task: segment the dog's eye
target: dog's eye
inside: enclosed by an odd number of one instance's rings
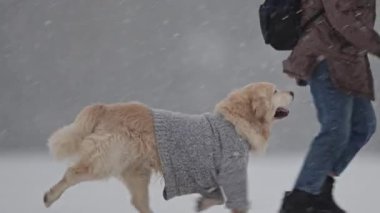
[[[276,94],[278,91],[279,90],[274,90],[274,94]]]

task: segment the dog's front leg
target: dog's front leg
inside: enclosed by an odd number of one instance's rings
[[[239,210],[233,209],[231,213],[246,213],[249,211],[245,210]]]
[[[197,201],[196,211],[199,212],[203,211],[213,206],[217,205],[221,205],[225,202],[223,200],[210,198],[200,197]]]
[[[209,208],[216,205],[222,205],[224,202],[224,198],[220,188],[215,188],[210,190],[206,193],[202,193],[202,195],[197,201],[196,211],[199,212],[200,212]]]

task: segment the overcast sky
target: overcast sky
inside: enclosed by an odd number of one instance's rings
[[[291,107],[291,116],[277,123],[271,138],[270,150],[304,150],[318,130],[318,126],[308,88],[299,88],[282,73],[281,62],[289,53],[275,51],[263,44],[258,19],[258,7],[261,1],[247,0],[66,0],[0,0],[0,150],[16,149],[21,150],[45,149],[46,139],[55,129],[71,122],[83,106],[96,102],[141,101],[153,107],[189,113],[200,113],[212,110],[215,103],[233,89],[255,81],[269,81],[278,84],[280,88],[295,90],[296,98]],[[380,87],[380,60],[371,59],[377,91]],[[366,150],[380,151],[380,137],[378,133]],[[375,103],[376,112],[380,115],[380,106]]]

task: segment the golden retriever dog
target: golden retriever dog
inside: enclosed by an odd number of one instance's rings
[[[168,131],[175,129],[171,134],[179,134],[190,135],[192,142],[188,144],[187,139],[172,141],[173,147],[163,141],[158,144],[157,131],[153,109],[141,103],[135,102],[108,104],[96,104],[85,107],[77,116],[74,122],[54,132],[49,139],[48,145],[53,156],[58,160],[69,159],[73,162],[63,175],[62,179],[46,192],[43,199],[46,207],[52,205],[62,194],[66,189],[81,182],[105,179],[111,177],[115,177],[122,181],[130,192],[132,205],[141,213],[152,213],[149,203],[148,190],[151,174],[155,172],[162,174],[168,191],[164,191],[164,196],[172,197],[197,192],[203,196],[198,200],[197,211],[201,211],[211,206],[224,203],[234,213],[240,213],[247,212],[246,187],[247,152],[264,150],[270,135],[272,124],[276,120],[287,116],[289,112],[287,108],[294,98],[293,92],[277,90],[275,85],[266,82],[252,83],[234,91],[216,105],[214,112],[204,116],[187,116],[183,121],[176,118],[164,122],[169,126]],[[178,179],[169,180],[170,171],[165,169],[166,163],[174,159],[190,160],[191,163],[174,162],[178,172],[185,174],[182,180]],[[211,188],[206,191],[191,189],[170,190],[171,186],[182,187],[173,183],[185,180],[190,183],[197,182],[193,186],[209,184]],[[202,148],[212,150],[216,155],[202,155]],[[203,131],[210,131],[206,137],[201,136]],[[162,151],[167,145],[172,152]],[[189,129],[181,129],[183,124],[189,125]],[[220,178],[220,182],[214,181],[213,177]],[[198,170],[202,175],[191,173]],[[195,121],[188,123],[187,118]],[[197,158],[208,158],[201,161]],[[223,142],[214,142],[218,140],[223,140]],[[193,176],[193,179],[185,179]],[[201,143],[203,139],[207,141]]]

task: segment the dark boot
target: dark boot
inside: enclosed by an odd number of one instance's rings
[[[333,190],[335,179],[329,176],[322,187],[320,195],[317,196],[314,207],[315,213],[345,213],[345,211],[340,208],[336,203],[334,200],[333,195]]]
[[[312,209],[315,197],[315,195],[310,194],[306,192],[299,190],[294,190],[291,192],[286,192],[283,201],[280,211],[280,213],[313,213]]]

